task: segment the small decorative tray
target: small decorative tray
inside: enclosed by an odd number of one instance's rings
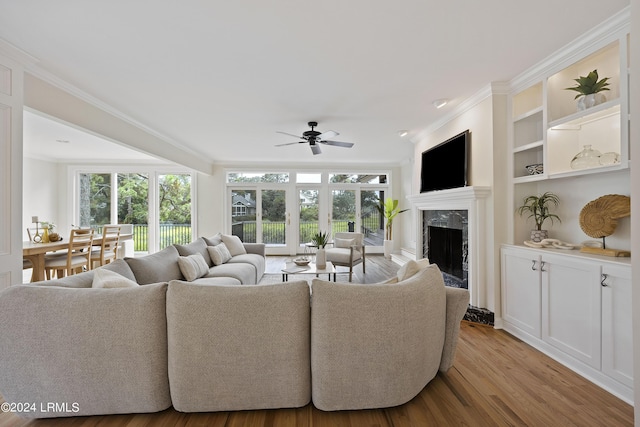
[[[296,265],[301,266],[305,266],[309,264],[310,262],[310,260],[306,258],[297,258],[293,260]]]

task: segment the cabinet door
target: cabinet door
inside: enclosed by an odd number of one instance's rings
[[[602,372],[630,387],[633,387],[633,353],[631,283],[631,271],[630,267],[603,264],[601,281],[602,303]]]
[[[508,248],[503,248],[502,253],[503,312],[503,320],[535,337],[540,338],[541,324],[541,308],[540,301],[541,296],[540,283],[540,256],[531,251]]]
[[[588,261],[571,259],[563,256],[543,255],[542,260],[542,317],[543,321],[542,330],[543,340],[581,361],[595,368],[600,369],[601,353],[601,314],[600,265]]]

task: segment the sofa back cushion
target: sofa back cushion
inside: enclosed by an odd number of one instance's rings
[[[445,336],[446,300],[444,284],[440,270],[435,266],[424,269],[405,281],[393,284],[375,284],[364,286],[313,279],[312,289],[313,301],[311,328],[312,358],[312,393],[314,405],[321,410],[352,410],[395,406],[405,403],[415,397],[436,374],[440,364]]]
[[[177,250],[174,246],[169,246],[164,249],[153,254],[134,258],[125,258],[135,277],[137,283],[142,285],[146,284],[162,282],[167,282],[171,280],[183,280],[184,278],[180,270],[178,263],[179,254]]]
[[[0,366],[0,393],[7,402],[35,402],[35,412],[21,413],[25,417],[59,417],[122,413],[144,413],[164,410],[171,405],[167,370],[166,299],[166,283],[131,288],[111,289],[75,289],[56,287],[24,285],[13,286],[0,292]],[[47,402],[77,402],[77,413],[47,409]]]
[[[37,282],[37,285],[48,286],[54,286],[72,288],[92,288],[95,272],[102,269],[117,273],[129,280],[135,281],[136,279],[128,263],[121,259],[118,259],[97,269],[65,277],[64,278]]]
[[[304,281],[291,282],[269,285],[237,286],[205,285],[172,281],[167,292],[167,320],[170,388],[174,409],[183,412],[201,412],[296,407],[304,406],[309,402],[311,389],[309,336],[310,318],[309,285]]]

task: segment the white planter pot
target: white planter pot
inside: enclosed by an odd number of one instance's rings
[[[384,257],[390,260],[393,247],[393,241],[391,240],[384,240],[383,246],[384,248]]]
[[[316,253],[316,267],[322,269],[327,266],[326,265],[326,253],[324,248],[319,248]]]

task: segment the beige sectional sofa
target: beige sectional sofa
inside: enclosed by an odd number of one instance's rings
[[[434,265],[409,272],[404,266],[399,273],[406,275],[378,285],[361,285],[314,280],[311,287],[304,280],[267,285],[242,286],[239,277],[251,281],[247,272],[235,272],[236,277],[205,277],[188,282],[168,259],[180,257],[169,248],[147,257],[148,265],[122,259],[93,271],[53,281],[14,286],[0,293],[0,393],[7,402],[33,402],[33,408],[18,415],[35,418],[161,411],[173,405],[177,411],[196,412],[301,407],[312,401],[321,410],[359,409],[399,405],[413,398],[439,371],[447,371],[453,362],[460,322],[468,305],[468,291],[445,288],[440,271]],[[95,289],[92,282],[106,272],[133,286],[115,289]],[[180,255],[203,249],[199,241],[174,250]],[[251,262],[252,274],[262,275],[264,271]]]

